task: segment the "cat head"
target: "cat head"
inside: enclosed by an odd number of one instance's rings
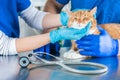
[[[71,27],[79,29],[84,28],[91,20],[92,22],[93,17],[95,20],[95,16],[97,8],[96,6],[95,8],[94,8],[90,10],[85,10],[87,9],[74,11],[71,13],[71,15],[68,22],[68,27]]]

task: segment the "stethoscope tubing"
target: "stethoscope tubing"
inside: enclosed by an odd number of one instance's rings
[[[65,61],[60,58],[53,55],[49,54],[50,56],[54,57],[60,61],[48,61],[39,57],[35,55],[34,56],[38,59],[39,59],[44,63],[41,63],[37,62],[39,63],[33,62],[33,64],[43,65],[47,65],[45,66],[50,65],[58,65],[65,69],[66,70],[73,73],[84,74],[99,74],[104,73],[108,71],[108,67],[102,64],[90,62],[69,62]],[[72,68],[67,65],[82,65],[91,66],[99,68],[100,69],[94,70],[80,70],[73,68]]]

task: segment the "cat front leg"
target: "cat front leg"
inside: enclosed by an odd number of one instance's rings
[[[75,41],[72,40],[72,42],[71,40],[72,44],[71,49],[63,54],[63,57],[67,59],[84,59],[88,57],[86,56],[84,56],[80,54],[77,48],[77,46],[75,42]]]

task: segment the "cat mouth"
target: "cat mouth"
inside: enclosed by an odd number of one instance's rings
[[[77,23],[78,22],[73,22],[73,23],[71,27],[76,29],[80,29],[79,30],[84,28],[88,25],[87,24]],[[88,31],[87,35],[92,34],[96,31],[96,29],[92,30],[94,29]]]
[[[81,29],[85,28],[87,24],[77,23],[78,22],[73,22],[72,26],[70,27],[77,29]]]
[[[86,27],[80,26],[72,26],[72,28],[78,29],[82,29]]]

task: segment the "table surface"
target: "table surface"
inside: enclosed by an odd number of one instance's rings
[[[106,73],[102,74],[90,75],[86,75],[73,73],[66,71],[62,68],[59,66],[38,66],[31,64],[27,67],[29,68],[21,68],[18,63],[19,57],[17,56],[0,56],[0,80],[120,80],[120,57],[115,57],[99,58],[94,58],[83,60],[81,61],[90,62],[94,62],[103,64],[107,66],[108,67],[108,71]],[[77,65],[77,68],[81,67],[79,66],[81,65]],[[80,61],[82,60],[78,60],[76,61]]]

